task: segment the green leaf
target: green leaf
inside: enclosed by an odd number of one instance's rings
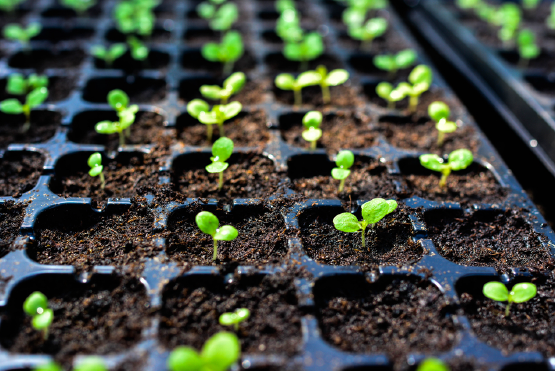
[[[421,165],[429,170],[441,172],[445,167],[446,166],[443,162],[442,158],[435,154],[424,154],[419,157],[419,158]]]
[[[413,93],[413,89],[411,85],[405,82],[402,82],[398,84],[398,85],[390,94],[390,96],[391,100],[398,101],[404,98],[408,95],[414,94]]]
[[[523,46],[533,44],[535,43],[535,36],[533,32],[531,30],[527,29],[522,29],[519,33],[517,38],[517,42],[519,46]]]
[[[117,44],[112,45],[109,51],[110,59],[115,60],[122,56],[126,51],[127,50],[127,46],[125,44],[121,43],[117,43]]]
[[[349,74],[346,70],[340,69],[335,69],[330,72],[324,80],[326,85],[331,86],[336,86],[340,85],[344,83],[348,80],[349,76]]]
[[[143,44],[139,45],[135,45],[131,47],[131,55],[133,59],[137,60],[142,61],[148,58],[149,52],[149,51],[148,47]]]
[[[23,305],[23,309],[28,315],[33,316],[37,315],[40,309],[44,310],[44,309],[48,308],[48,301],[45,295],[40,292],[36,291],[27,297]]]
[[[119,128],[120,130],[124,130],[128,128],[133,124],[135,119],[135,115],[133,111],[125,110],[121,112],[120,111],[119,117],[120,119],[119,124]]]
[[[239,360],[240,354],[241,353],[239,340],[236,335],[226,332],[219,332],[206,341],[201,352],[201,356],[206,362],[207,369],[214,370],[227,370],[232,365]]]
[[[277,87],[283,90],[293,90],[296,82],[294,77],[290,74],[286,73],[282,73],[277,76],[275,80],[275,83]]]
[[[536,296],[537,290],[536,285],[532,283],[519,283],[514,286],[509,294],[510,301],[517,303],[525,302],[531,299]]]
[[[376,87],[376,94],[380,97],[384,99],[389,100],[390,99],[390,95],[393,90],[393,85],[387,82],[380,82]]]
[[[336,158],[336,165],[341,168],[344,169],[349,169],[354,163],[354,155],[351,151],[347,150],[343,150],[338,153],[338,154]]]
[[[6,90],[8,93],[18,95],[25,94],[27,90],[27,83],[25,79],[21,74],[15,73],[16,74],[11,74],[8,79],[8,84],[7,82]]]
[[[100,175],[103,171],[103,166],[101,165],[99,166],[95,166],[90,169],[88,173],[91,177],[95,177]]]
[[[210,212],[206,211],[202,211],[196,215],[195,219],[196,223],[199,228],[203,233],[208,234],[214,236],[219,226],[219,220],[215,215]]]
[[[120,111],[128,106],[129,102],[129,98],[127,94],[123,91],[119,89],[115,89],[110,91],[107,97],[108,102],[116,111]]]
[[[303,116],[302,123],[306,128],[311,128],[309,127],[317,128],[321,125],[323,117],[321,112],[317,111],[309,111]]]
[[[54,316],[53,311],[50,309],[43,309],[45,310],[41,313],[34,316],[33,315],[32,322],[32,327],[38,330],[43,330],[48,328],[51,324],[53,320]]]
[[[203,85],[200,87],[200,91],[203,96],[204,97],[208,99],[218,100],[222,98],[222,93],[226,93],[219,86],[215,85]]]
[[[312,60],[317,58],[324,53],[324,46],[322,36],[317,32],[309,32],[305,37],[303,41],[304,57],[303,59]]]
[[[244,48],[241,35],[238,31],[228,31],[224,36],[222,40],[222,44],[225,52],[222,61],[235,61],[239,59],[242,55],[244,51]]]
[[[416,370],[417,371],[450,371],[450,370],[446,363],[441,360],[437,358],[436,358],[431,357],[426,359],[421,362]]]
[[[397,206],[396,202],[392,200],[387,200],[380,198],[376,198],[362,205],[362,216],[364,220],[370,224],[374,224],[380,221],[384,217],[388,214],[395,210]],[[396,203],[392,203],[392,201]]]
[[[94,356],[90,356],[85,358],[84,358],[80,361],[79,361],[74,369],[74,371],[108,371],[107,367],[106,367],[102,358]]]
[[[27,40],[27,38],[25,32],[19,25],[15,24],[9,24],[4,27],[3,32],[5,38],[11,40]]]
[[[451,169],[455,171],[464,169],[468,167],[473,161],[473,157],[472,152],[466,149],[459,149],[450,153],[448,162]]]
[[[540,54],[541,50],[538,46],[534,44],[529,45],[520,46],[519,48],[519,52],[523,59],[530,59],[537,58]]]
[[[373,38],[375,38],[384,34],[387,29],[388,25],[387,20],[384,18],[380,17],[376,17],[376,18],[371,19],[367,22],[366,23],[363,30]]]
[[[486,283],[483,287],[483,294],[487,297],[493,300],[498,301],[508,301],[509,297],[509,293],[505,285],[499,282],[494,281]]]
[[[373,62],[376,67],[383,70],[390,71],[394,70],[398,67],[396,65],[394,56],[390,55],[378,55],[374,57]]]
[[[443,117],[436,125],[436,130],[437,130],[444,133],[451,133],[456,131],[457,130],[457,126],[455,122],[449,121],[448,121],[444,118]]]
[[[319,84],[321,80],[321,76],[315,71],[307,71],[300,74],[297,79],[297,84],[302,87],[310,86],[313,85],[317,85]]]
[[[209,107],[208,103],[200,99],[194,99],[188,103],[187,106],[187,112],[193,117],[198,119],[199,116],[201,112],[207,112],[209,111]]]
[[[34,23],[29,24],[25,31],[26,35],[27,35],[27,39],[30,39],[36,36],[41,32],[42,28],[41,24],[37,22],[32,22]]]
[[[217,161],[215,161],[205,167],[206,171],[210,173],[220,173],[224,171],[228,168],[229,164],[225,162]]]
[[[26,104],[31,108],[35,107],[41,104],[47,99],[48,95],[48,89],[44,87],[40,88],[39,88],[32,90],[26,98]]]
[[[23,105],[16,99],[8,99],[1,102],[0,103],[0,111],[1,111],[8,114],[21,114],[23,111]]]
[[[96,153],[91,154],[87,162],[89,167],[94,168],[92,167],[100,166],[102,162],[102,157],[100,153],[98,152],[94,152]]]
[[[113,134],[118,132],[118,128],[117,123],[115,123],[111,121],[104,121],[97,123],[95,126],[95,130],[97,133],[104,134]]]
[[[357,217],[350,213],[346,212],[336,215],[333,220],[333,223],[336,229],[345,232],[351,233],[359,231],[361,229],[360,224]]]
[[[218,114],[214,111],[206,112],[204,111],[199,113],[198,119],[200,122],[207,125],[217,124],[221,123],[218,117]]]
[[[220,240],[229,241],[233,240],[238,236],[238,232],[237,229],[229,225],[225,225],[218,229],[216,233],[213,237],[216,240]]]
[[[242,108],[242,104],[238,102],[232,102],[226,105],[220,105],[220,111],[223,115],[226,121],[234,117],[241,112]]]
[[[448,119],[450,114],[450,110],[447,104],[443,103],[445,102],[436,101],[436,102],[431,103],[428,108],[428,114],[434,121],[438,122],[442,119]]]
[[[425,65],[417,65],[411,72],[408,79],[413,85],[415,85],[419,83],[426,83],[428,86],[431,85],[432,79],[432,73],[431,68]]]
[[[333,178],[338,180],[342,180],[347,178],[350,175],[351,171],[347,169],[337,168],[333,168],[331,173]]]
[[[395,63],[398,69],[404,69],[409,67],[415,63],[417,58],[417,53],[412,49],[407,49],[397,53],[395,56]]]
[[[43,87],[47,87],[49,82],[47,75],[42,75],[32,74],[28,77],[27,81],[30,89],[35,89]]]
[[[209,61],[214,62],[219,62],[221,61],[220,54],[220,45],[216,44],[218,43],[208,43],[203,46],[201,50],[201,53],[204,58]]]
[[[224,81],[223,86],[226,90],[230,91],[232,95],[233,94],[241,90],[243,87],[246,81],[246,77],[244,73],[242,72],[236,72],[231,75]]]
[[[227,160],[231,156],[233,152],[234,144],[232,140],[226,137],[222,137],[215,141],[212,147],[212,153],[215,159],[214,161],[220,161],[222,162]]]
[[[199,16],[204,19],[210,19],[214,17],[216,10],[215,6],[206,1],[201,3],[196,7],[196,10]]]
[[[219,322],[221,325],[228,326],[238,324],[242,322],[250,317],[250,311],[246,308],[240,308],[232,312],[225,313],[219,316]]]
[[[308,128],[308,129],[302,132],[302,135],[303,139],[309,142],[313,142],[318,140],[321,138],[322,134],[322,130],[317,128],[311,127]]]
[[[33,371],[63,371],[63,370],[59,365],[52,361],[41,365],[34,368]]]
[[[167,362],[167,366],[170,371],[199,371],[204,363],[204,362],[198,353],[192,348],[183,346],[179,346],[173,350],[170,354]]]
[[[398,203],[394,200],[386,200],[387,204],[388,204],[389,208],[388,214],[394,211],[398,207]]]

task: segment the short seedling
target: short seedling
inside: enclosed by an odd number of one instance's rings
[[[80,361],[78,363],[74,369],[74,371],[108,371],[108,369],[105,364],[101,357],[90,356],[85,358],[84,358]]]
[[[241,103],[237,102],[232,102],[228,104],[218,105],[213,106],[212,110],[210,112],[208,103],[200,99],[194,99],[188,103],[187,108],[188,113],[193,117],[197,119],[202,123],[207,125],[207,136],[208,142],[212,142],[212,125],[218,125],[220,137],[224,137],[225,135],[224,122],[234,117],[240,113],[242,109]]]
[[[513,41],[519,28],[521,21],[521,11],[517,4],[510,3],[505,3],[501,5],[492,18],[492,22],[496,25],[501,27],[498,32],[498,36],[500,40],[502,40],[505,46],[508,48]]]
[[[224,36],[220,44],[212,42],[204,45],[201,51],[203,57],[207,60],[213,62],[219,62],[223,63],[223,74],[227,76],[232,72],[235,62],[243,55],[244,49],[242,38],[240,33],[236,31],[228,31]]]
[[[96,4],[96,0],[62,0],[61,3],[65,6],[74,10],[80,16],[82,16],[88,9],[92,7]]]
[[[236,333],[239,329],[239,324],[246,320],[250,317],[250,313],[249,309],[245,308],[241,308],[234,311],[235,312],[230,312],[220,315],[219,319],[219,323],[224,326],[234,326]]]
[[[396,76],[398,70],[407,68],[413,65],[416,61],[417,56],[416,52],[412,49],[409,49],[398,52],[396,55],[387,54],[389,55],[378,55],[374,57],[373,61],[375,66],[378,68],[389,72],[390,77],[392,78]]]
[[[431,357],[425,359],[421,362],[420,363],[417,368],[416,371],[450,371],[450,369],[447,365],[446,363],[439,359],[437,358]]]
[[[126,52],[127,48],[126,44],[121,43],[117,43],[108,48],[100,45],[93,46],[91,49],[91,54],[95,57],[105,62],[108,67],[112,66],[113,62],[122,56]]]
[[[130,137],[130,128],[135,119],[135,115],[138,111],[138,105],[129,105],[129,98],[126,93],[118,89],[116,89],[109,92],[107,99],[109,104],[114,108],[118,116],[119,120],[113,122],[108,120],[100,122],[95,125],[95,131],[101,134],[113,134],[118,133],[119,137],[119,146],[125,146],[125,136]]]
[[[275,82],[277,87],[283,90],[292,90],[294,93],[294,106],[302,106],[302,94],[301,92],[302,88],[309,86],[318,85],[320,82],[321,78],[320,74],[314,71],[308,71],[302,73],[295,79],[292,74],[284,73],[280,74],[276,77]]]
[[[388,102],[388,109],[395,109],[395,103],[401,100],[405,97],[404,93],[398,90],[393,88],[393,85],[387,82],[380,82],[376,87],[376,94],[380,97],[384,99]]]
[[[40,292],[36,291],[31,294],[25,301],[23,305],[23,309],[28,315],[32,317],[32,327],[37,330],[43,332],[44,340],[48,340],[49,328],[52,323],[54,318],[54,314],[52,309],[48,308],[48,301],[45,295]]]
[[[120,1],[116,6],[114,10],[114,15],[118,29],[123,33],[127,35],[134,33],[143,36],[150,36],[154,27],[155,17],[153,9],[158,3],[157,1],[143,0],[129,0],[127,1]]]
[[[233,3],[229,2],[222,5],[226,0],[209,0],[211,1],[206,1],[199,4],[196,9],[200,17],[209,21],[209,25],[212,30],[219,31],[228,31],[238,18],[239,15],[237,6]]]
[[[18,95],[22,95],[27,94],[36,89],[44,87],[48,87],[49,82],[47,76],[43,75],[31,74],[27,79],[22,75],[18,73],[14,73],[9,76],[6,88],[6,91],[11,94]]]
[[[43,27],[38,23],[35,22],[30,24],[25,28],[17,24],[9,24],[4,27],[3,32],[5,38],[9,40],[19,41],[26,50],[30,49],[29,41],[40,33]]]
[[[321,112],[317,111],[308,111],[304,116],[302,120],[303,125],[305,129],[302,133],[303,139],[311,143],[311,150],[316,149],[317,141],[322,137],[322,131],[320,127],[323,117]]]
[[[201,93],[206,99],[220,100],[220,104],[226,104],[229,98],[234,94],[240,91],[243,87],[246,81],[246,75],[242,72],[235,72],[226,79],[223,83],[223,88],[216,85],[203,85],[199,88]]]
[[[432,71],[427,65],[417,65],[411,72],[408,79],[410,83],[405,82],[401,82],[396,89],[397,93],[395,94],[400,94],[404,96],[409,96],[409,112],[415,112],[418,105],[420,95],[430,88],[432,80]]]
[[[535,36],[533,32],[528,29],[524,29],[519,32],[517,41],[518,45],[518,51],[520,56],[519,67],[524,68],[528,66],[530,60],[538,57],[540,53],[540,49],[536,43]]]
[[[47,363],[46,363],[33,368],[33,371],[63,371],[62,367],[60,366],[56,363],[52,361]]]
[[[349,25],[348,31],[350,36],[355,39],[362,41],[361,49],[365,51],[370,51],[372,42],[376,37],[382,36],[386,32],[388,25],[387,19],[381,17],[377,17],[369,20],[363,24],[354,24]]]
[[[483,288],[483,294],[490,299],[501,302],[508,301],[505,312],[505,316],[509,316],[510,307],[512,303],[522,303],[527,301],[536,296],[537,290],[536,285],[532,283],[519,283],[513,286],[512,290],[509,292],[507,288],[503,283],[493,281],[485,284]]]
[[[213,214],[207,211],[203,211],[196,215],[195,220],[197,225],[202,232],[208,234],[212,236],[214,241],[213,261],[217,261],[217,241],[221,240],[224,241],[231,241],[235,239],[238,235],[238,231],[233,227],[229,225],[226,225],[219,227],[219,221],[217,217]]]
[[[448,177],[452,171],[457,171],[465,169],[472,164],[473,160],[472,152],[466,149],[459,149],[449,153],[448,162],[446,165],[442,158],[435,154],[424,154],[419,157],[421,165],[426,168],[433,171],[441,172],[442,175],[439,183],[440,187],[446,187],[447,176]]]
[[[105,189],[105,178],[103,172],[102,157],[100,153],[98,152],[94,152],[88,159],[88,166],[90,167],[89,174],[92,178],[93,177],[99,176],[101,181],[101,189]]]
[[[302,37],[302,39],[298,41],[286,41],[283,50],[283,55],[288,59],[292,61],[300,62],[299,71],[305,71],[308,67],[308,62],[321,56],[324,51],[324,44],[321,35],[317,32],[310,32]]]
[[[226,137],[222,137],[215,141],[212,147],[212,151],[213,157],[211,157],[212,163],[206,166],[206,170],[210,173],[219,173],[218,191],[220,191],[223,186],[223,172],[228,168],[229,164],[226,162],[229,158],[233,152],[234,144],[232,140]]]
[[[337,167],[332,169],[331,175],[335,179],[340,180],[340,184],[338,189],[338,193],[343,192],[346,178],[350,175],[351,171],[350,168],[354,162],[354,154],[348,150],[344,150],[339,152],[336,159],[336,163]]]
[[[365,248],[365,232],[368,225],[372,229],[374,225],[396,209],[398,205],[395,200],[387,200],[380,198],[376,198],[362,205],[362,214],[363,220],[359,221],[356,216],[348,212],[337,215],[333,220],[335,228],[341,231],[351,233],[361,231],[361,235],[362,247]]]
[[[127,41],[130,52],[132,58],[139,61],[145,61],[148,57],[150,52],[148,47],[141,40],[134,36],[128,36]]]
[[[333,70],[328,73],[327,68],[322,65],[317,67],[316,71],[320,76],[320,80],[319,84],[322,91],[323,103],[326,104],[330,103],[331,100],[329,88],[331,86],[337,86],[342,84],[346,82],[349,77],[349,73],[345,70],[341,69],[337,69]]]
[[[7,99],[1,102],[0,103],[0,111],[9,114],[19,114],[23,113],[27,119],[21,129],[21,133],[26,133],[29,129],[31,125],[31,120],[30,116],[32,108],[36,107],[43,103],[48,97],[48,90],[46,87],[43,87],[32,90],[26,97],[25,104],[21,104],[19,100],[14,98]]]
[[[435,126],[438,132],[437,146],[442,147],[444,142],[445,134],[454,132],[457,128],[457,124],[454,122],[448,120],[450,114],[450,110],[448,106],[443,102],[438,101],[430,104],[428,108],[428,113],[431,118],[436,122],[436,126]]]
[[[235,334],[226,332],[219,332],[206,341],[200,353],[197,353],[194,348],[182,346],[178,347],[171,352],[167,362],[167,366],[170,371],[226,371],[235,363],[239,360],[241,351],[240,346],[240,342]]]

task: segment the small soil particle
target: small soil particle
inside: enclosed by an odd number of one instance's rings
[[[324,105],[322,98],[322,92],[320,86],[310,86],[302,89],[302,101],[303,107],[328,107],[332,108],[337,107],[364,107],[365,104],[363,99],[358,94],[356,89],[348,83],[330,88],[330,103]],[[273,90],[274,95],[277,102],[288,105],[294,105],[294,92],[287,90],[282,90],[274,85]]]
[[[301,239],[304,248],[309,257],[321,264],[336,265],[361,265],[364,270],[375,268],[379,265],[392,265],[401,266],[413,264],[420,259],[423,253],[422,247],[412,239],[413,230],[409,214],[415,211],[399,204],[398,209],[384,218],[372,228],[368,226],[365,233],[366,249],[361,246],[361,233],[348,233],[337,230],[333,223],[333,218],[344,211],[339,208],[333,208],[321,207],[310,209],[301,214],[299,222]],[[356,213],[357,219],[362,220],[360,213]]]
[[[209,337],[220,331],[229,331],[233,329],[219,324],[218,319],[221,314],[234,311],[239,308],[248,308],[252,315],[241,324],[236,333],[241,341],[241,353],[266,354],[286,354],[290,356],[298,352],[302,342],[301,327],[301,313],[297,306],[296,292],[292,279],[277,275],[264,277],[258,276],[236,277],[224,285],[222,277],[193,277],[188,280],[177,281],[169,285],[164,293],[160,324],[160,339],[166,348],[172,349],[179,345],[187,344],[199,350]]]
[[[8,253],[12,248],[11,244],[19,234],[19,230],[24,219],[26,205],[22,203],[16,203],[13,201],[7,201],[0,204],[0,257],[2,257]]]
[[[24,193],[36,186],[43,169],[44,159],[41,154],[34,152],[6,152],[0,162],[0,196],[20,197]]]
[[[37,143],[44,142],[54,136],[56,129],[60,126],[61,118],[61,114],[57,112],[40,110],[35,111],[33,110],[30,115],[31,119],[31,124],[30,129],[26,132],[22,134],[21,129],[25,122],[25,117],[23,114],[19,115],[9,115],[4,113],[0,113],[0,149],[6,149],[10,143]]]

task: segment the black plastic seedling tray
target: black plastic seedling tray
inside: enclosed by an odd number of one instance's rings
[[[195,18],[195,2],[165,2],[157,9],[160,38],[150,44],[166,65],[158,69],[145,69],[131,74],[122,70],[98,68],[86,52],[91,45],[118,39],[110,17],[114,2],[104,1],[95,18],[51,18],[43,16],[66,14],[49,0],[36,3],[25,20],[39,20],[53,29],[80,27],[93,30],[93,35],[85,40],[56,43],[63,50],[83,49],[83,62],[70,68],[45,70],[51,78],[75,76],[75,87],[67,98],[45,106],[44,110],[61,113],[61,121],[50,138],[31,144],[11,143],[3,153],[4,162],[21,153],[38,153],[45,159],[35,186],[16,197],[2,197],[2,217],[11,216],[10,227],[19,220],[19,237],[6,242],[0,264],[1,281],[0,370],[26,370],[50,358],[45,354],[19,354],[6,348],[6,337],[16,336],[22,316],[21,303],[30,292],[41,289],[55,304],[63,316],[64,299],[73,298],[102,303],[106,295],[123,300],[115,312],[134,309],[142,319],[128,326],[140,332],[128,344],[112,344],[108,341],[98,344],[98,352],[114,370],[128,362],[134,370],[163,370],[168,355],[181,331],[190,336],[190,326],[173,328],[171,319],[189,313],[179,294],[197,290],[235,295],[234,287],[271,289],[264,298],[278,298],[275,313],[281,313],[284,305],[299,318],[281,317],[282,322],[293,326],[286,340],[294,343],[293,352],[267,351],[258,345],[242,355],[239,368],[257,370],[368,370],[413,369],[425,356],[439,356],[457,369],[517,369],[532,367],[549,369],[551,359],[539,352],[505,352],[477,335],[472,320],[460,305],[464,293],[480,296],[478,283],[493,279],[509,283],[545,277],[534,268],[552,258],[555,236],[493,148],[436,72],[432,90],[453,107],[452,117],[461,122],[461,130],[469,131],[476,163],[462,176],[473,174],[495,183],[502,196],[458,202],[438,196],[429,199],[407,186],[409,176],[434,176],[420,169],[417,156],[428,151],[393,148],[388,141],[381,126],[384,121],[398,122],[411,121],[402,110],[389,111],[375,103],[374,86],[384,78],[371,67],[371,58],[361,54],[344,39],[345,30],[339,21],[342,7],[333,2],[298,2],[302,13],[311,16],[306,23],[325,34],[327,59],[351,72],[350,88],[363,105],[323,109],[328,116],[356,113],[357,118],[365,117],[376,134],[373,144],[352,150],[360,161],[375,161],[384,169],[379,173],[394,185],[386,194],[379,189],[367,189],[364,197],[336,199],[306,199],[295,192],[295,179],[330,173],[332,152],[325,149],[309,150],[288,144],[284,139],[288,127],[299,125],[303,113],[315,107],[307,104],[300,109],[278,102],[274,91],[266,91],[260,103],[243,107],[246,113],[260,108],[266,113],[269,139],[263,151],[255,154],[272,160],[276,175],[281,177],[279,192],[260,199],[200,199],[190,191],[170,202],[161,202],[157,194],[147,194],[133,200],[122,198],[94,201],[89,198],[62,198],[50,190],[54,179],[96,150],[115,160],[121,154],[148,154],[156,151],[156,145],[132,145],[110,152],[105,146],[72,142],[84,128],[77,119],[98,114],[94,111],[110,111],[103,97],[115,87],[137,93],[148,79],[159,90],[153,104],[140,104],[140,110],[161,115],[167,133],[173,133],[178,123],[187,120],[185,87],[220,79],[219,74],[201,68],[207,64],[198,60],[198,47],[183,42],[183,37],[207,28],[204,22]],[[179,259],[168,247],[182,236],[180,228],[198,209],[211,210],[230,220],[244,209],[262,213],[279,209],[283,219],[282,250],[266,259],[270,263],[197,265]],[[388,224],[400,223],[410,232],[406,244],[412,247],[401,265],[391,263],[403,258],[403,252],[396,252],[396,260],[377,256],[350,264],[336,257],[333,264],[322,263],[317,253],[307,247],[312,229],[329,228],[330,217],[347,209],[357,213],[365,200],[378,196],[400,200],[399,221],[389,217]],[[430,228],[443,220],[441,214],[463,221],[475,217],[518,213],[530,238],[535,240],[545,253],[545,261],[513,266],[497,261],[495,266],[467,266],[449,261],[432,241]],[[382,339],[372,346],[365,340],[342,348],[327,329],[330,305],[342,301],[355,308],[338,327],[349,321],[363,321],[369,314],[351,302],[370,300],[377,296],[385,301],[373,313],[389,313],[395,303],[408,305],[413,310],[437,306],[442,310],[425,312],[430,317],[413,326],[442,338],[442,344],[431,343],[425,352],[394,353]],[[122,247],[116,256],[104,256],[102,265],[79,262],[55,265],[38,263],[45,260],[63,261],[64,256],[54,255],[55,245],[45,249],[42,232],[57,219],[76,227],[87,217],[100,218],[121,215],[131,208],[141,209],[150,233]],[[272,80],[276,73],[268,67],[280,55],[280,45],[271,39],[274,14],[274,2],[240,1],[242,28],[253,65],[247,72],[250,81]],[[162,186],[178,178],[191,159],[207,158],[210,148],[189,146],[174,140],[170,151],[160,158],[160,167],[151,174]],[[405,47],[418,49],[420,63],[428,61],[392,11],[385,12],[391,24],[390,33]],[[34,70],[14,67],[12,58],[22,51],[10,43],[0,42],[6,55],[0,60],[0,70],[5,77],[14,71],[29,73]],[[54,51],[52,41],[32,41],[33,50]],[[239,147],[235,152],[251,157],[257,148]],[[419,293],[421,300],[411,301],[403,296],[407,290]],[[405,314],[392,310],[390,319],[405,318]],[[189,337],[194,344],[206,334]],[[68,247],[66,251],[84,249],[81,245]],[[390,295],[387,288],[397,288],[399,294]]]

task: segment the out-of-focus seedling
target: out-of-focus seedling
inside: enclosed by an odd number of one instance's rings
[[[432,80],[432,71],[427,65],[417,65],[411,72],[408,79],[410,83],[405,82],[401,82],[396,89],[396,94],[399,94],[403,96],[409,96],[409,112],[416,112],[420,95],[430,88]]]
[[[41,87],[31,91],[26,97],[25,103],[21,105],[20,101],[14,98],[7,99],[1,102],[0,103],[0,111],[9,114],[19,114],[23,113],[27,119],[21,129],[21,133],[26,133],[29,129],[31,125],[31,120],[30,116],[32,108],[36,107],[41,104],[47,99],[48,95],[48,89],[45,87]]]
[[[208,142],[212,142],[212,125],[218,125],[220,137],[224,137],[225,135],[224,122],[234,117],[242,111],[242,105],[238,102],[232,102],[228,104],[215,105],[210,112],[208,103],[200,99],[194,99],[188,103],[187,108],[188,113],[193,117],[197,119],[203,124],[207,125],[207,136]]]
[[[199,88],[201,93],[206,99],[220,100],[220,104],[226,104],[229,98],[234,94],[240,91],[243,87],[246,81],[246,75],[242,72],[235,72],[226,79],[223,83],[223,88],[216,85],[203,85]]]
[[[363,220],[359,221],[356,216],[348,212],[338,214],[333,220],[335,228],[341,231],[351,233],[361,231],[361,235],[362,247],[365,248],[365,232],[368,225],[372,229],[374,225],[396,209],[398,205],[395,200],[387,200],[380,198],[376,198],[362,205],[362,214]]]
[[[459,149],[449,153],[448,162],[444,164],[444,159],[435,154],[424,154],[419,157],[421,165],[426,168],[433,171],[441,172],[442,175],[439,183],[440,187],[446,187],[447,176],[448,177],[452,171],[457,171],[465,169],[473,162],[473,157],[472,152],[466,149]]]
[[[351,171],[350,168],[354,162],[354,154],[348,150],[344,150],[339,152],[336,158],[336,163],[337,167],[332,169],[331,175],[335,179],[340,180],[340,184],[338,189],[338,193],[343,192],[346,178],[350,175]]]
[[[204,233],[212,236],[214,241],[213,256],[212,260],[215,261],[217,260],[217,241],[221,240],[224,241],[231,241],[235,239],[238,235],[237,229],[230,225],[226,225],[219,227],[219,221],[217,217],[213,214],[207,211],[203,211],[196,215],[195,219],[196,223],[200,230]]]
[[[233,153],[234,144],[232,140],[226,137],[222,137],[215,141],[212,147],[212,152],[213,156],[211,158],[212,163],[206,166],[206,170],[210,173],[219,173],[218,190],[221,190],[224,182],[223,177],[223,172],[228,168],[229,164],[226,162]]]
[[[236,31],[229,31],[224,36],[221,43],[215,43],[213,42],[205,44],[202,48],[201,53],[206,60],[213,62],[219,62],[223,63],[223,74],[226,76],[232,73],[235,62],[243,55],[244,49],[242,38],[240,33]]]
[[[524,29],[519,32],[517,40],[519,56],[520,56],[519,65],[522,68],[526,68],[528,65],[530,60],[538,57],[540,53],[540,49],[536,43],[535,35],[530,29]]]
[[[91,356],[84,358],[80,361],[79,361],[74,369],[74,371],[108,371],[108,369],[105,364],[103,360],[99,357],[94,356]]]
[[[311,143],[311,150],[316,149],[317,141],[322,137],[322,131],[320,127],[323,117],[321,112],[317,111],[308,111],[304,116],[302,120],[303,125],[305,129],[302,133],[303,139]]]
[[[446,363],[441,360],[437,358],[431,357],[424,359],[418,366],[416,370],[417,371],[450,371],[450,369]]]
[[[52,309],[48,308],[48,301],[45,295],[40,292],[36,291],[29,295],[25,301],[23,305],[23,309],[28,315],[32,317],[32,327],[37,330],[43,332],[44,340],[48,340],[49,328],[52,323],[54,318],[54,314]]]
[[[499,39],[503,41],[505,47],[509,47],[513,42],[515,38],[521,22],[521,11],[518,5],[511,3],[505,3],[499,7],[499,8],[493,16],[492,21],[494,24],[501,27],[498,32]]]
[[[239,329],[239,324],[246,320],[250,317],[250,313],[249,309],[245,308],[240,308],[232,312],[228,312],[220,315],[219,319],[219,323],[224,326],[234,326],[236,333]]]
[[[381,36],[387,31],[388,23],[386,19],[381,17],[377,17],[369,20],[363,24],[351,23],[348,29],[349,35],[353,38],[362,41],[361,49],[368,52],[371,48],[372,41],[377,37]]]
[[[375,66],[378,68],[389,72],[390,77],[392,78],[396,76],[398,70],[407,68],[413,65],[416,61],[417,56],[416,52],[412,49],[406,49],[395,54],[379,55],[375,56],[373,60]]]
[[[18,73],[13,73],[8,77],[8,81],[6,87],[6,91],[11,94],[18,95],[22,95],[27,94],[36,89],[44,87],[48,87],[49,81],[47,75],[43,75],[31,74],[27,79],[22,75]]]
[[[226,371],[235,363],[239,360],[241,351],[240,346],[240,342],[235,334],[226,332],[219,332],[207,340],[202,349],[200,355],[194,348],[182,346],[176,348],[171,352],[167,362],[167,366],[170,371]]]
[[[387,82],[380,82],[376,87],[376,94],[388,102],[388,109],[395,109],[395,102],[402,100],[406,95],[401,91],[394,89],[393,85]]]
[[[121,43],[117,43],[108,48],[100,45],[96,45],[91,48],[91,53],[94,57],[104,61],[107,66],[112,66],[113,62],[122,56],[126,52],[127,48],[126,44]]]
[[[299,71],[305,71],[308,67],[308,62],[321,56],[324,51],[324,44],[321,35],[317,32],[310,32],[302,37],[302,39],[298,41],[286,41],[283,50],[283,55],[288,59],[292,61],[300,62]]]
[[[551,6],[551,11],[549,16],[547,17],[546,22],[547,27],[551,30],[555,30],[555,4],[554,2]]]
[[[503,283],[494,281],[486,283],[483,287],[483,294],[490,299],[502,302],[508,301],[505,312],[505,316],[508,316],[510,311],[510,307],[512,303],[522,303],[527,301],[536,296],[537,290],[536,285],[532,283],[519,283],[513,286],[512,290],[509,292],[507,288]]]
[[[33,368],[33,371],[63,371],[62,367],[57,364],[56,362],[52,361],[51,362],[45,363],[40,365]]]
[[[482,0],[457,0],[456,3],[457,6],[462,9],[475,9],[481,4]]]
[[[233,3],[226,3],[225,0],[212,0],[208,1],[205,1],[199,4],[196,9],[199,16],[209,22],[209,26],[212,30],[219,31],[228,31],[238,18],[239,15],[237,6]]]
[[[25,28],[17,24],[9,24],[4,27],[3,32],[5,38],[9,40],[19,41],[26,50],[30,49],[29,40],[38,35],[42,29],[41,23],[33,22]]]
[[[150,52],[148,47],[138,38],[134,36],[128,36],[127,41],[130,52],[132,58],[139,61],[145,61],[148,57]]]
[[[82,16],[88,9],[92,7],[96,4],[96,0],[62,0],[61,3],[65,6],[72,9],[76,12],[78,16]]]
[[[329,87],[332,86],[337,86],[342,84],[346,82],[349,78],[349,74],[346,70],[342,69],[337,69],[333,70],[328,73],[327,68],[321,65],[316,68],[316,72],[320,75],[320,80],[319,84],[322,91],[323,103],[326,104],[330,103],[331,99]]]
[[[428,108],[428,113],[431,118],[436,122],[436,128],[438,132],[437,146],[442,147],[444,142],[445,134],[454,132],[457,128],[457,124],[454,122],[448,120],[450,114],[450,110],[448,106],[443,102],[436,101],[430,104]]]
[[[531,10],[535,10],[537,7],[540,1],[541,0],[522,0],[522,6],[524,9]]]
[[[26,0],[0,0],[0,10],[4,12],[13,14],[16,7],[20,4],[24,2]]]
[[[158,0],[127,0],[127,1],[119,1],[114,9],[114,15],[117,27],[121,32],[127,35],[135,34],[147,37],[151,35],[154,27],[155,17],[153,10],[158,4]]]
[[[314,71],[307,71],[302,73],[295,79],[292,74],[284,73],[280,74],[275,78],[275,83],[277,87],[283,90],[292,90],[294,93],[294,106],[302,106],[302,94],[301,92],[302,88],[309,86],[318,85],[320,82],[321,77],[320,74]]]
[[[121,146],[125,145],[125,136],[130,137],[130,128],[135,120],[135,115],[138,111],[138,105],[129,105],[129,98],[126,93],[118,89],[116,89],[109,92],[107,99],[109,104],[114,108],[118,116],[119,120],[114,122],[108,120],[99,122],[95,126],[95,131],[101,134],[113,134],[118,133],[119,137],[119,145]]]
[[[89,158],[87,162],[89,167],[90,167],[89,174],[92,178],[93,177],[99,176],[101,181],[101,189],[105,189],[105,178],[103,172],[102,157],[100,153],[98,152],[94,152]]]

